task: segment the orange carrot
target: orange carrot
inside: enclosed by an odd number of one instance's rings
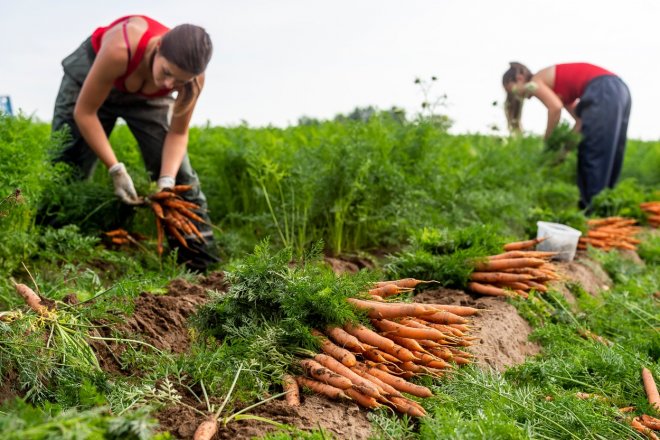
[[[161,256],[163,252],[163,247],[164,231],[162,223],[160,218],[156,216],[157,241],[157,251],[159,256]]]
[[[513,258],[509,259],[505,259],[491,260],[475,263],[475,271],[488,271],[499,272],[509,268],[530,267],[537,267],[543,265],[545,261],[538,258]]]
[[[435,313],[435,310],[416,303],[388,303],[372,301],[362,300],[354,298],[347,298],[347,301],[359,309],[367,311],[367,315],[371,318],[377,319],[386,318],[393,318],[405,316],[423,316]]]
[[[660,430],[660,419],[644,414],[640,416],[640,419],[641,423],[647,427],[647,428],[655,430]]]
[[[381,336],[369,329],[361,325],[354,325],[346,324],[345,330],[356,337],[363,342],[376,347],[387,353],[392,355],[404,361],[409,360],[414,360],[415,358],[410,351],[396,344],[391,340],[385,337]]]
[[[501,288],[489,285],[473,282],[468,282],[467,287],[472,291],[483,295],[494,296],[511,296],[512,294]],[[503,259],[499,261],[504,261]]]
[[[387,337],[397,344],[409,350],[414,351],[424,352],[425,350],[423,346],[415,339],[408,338],[397,336],[389,335]]]
[[[426,304],[432,307],[444,311],[463,317],[475,315],[479,313],[479,309],[471,307],[465,306],[453,305],[437,304],[434,303],[430,304]]]
[[[362,343],[354,336],[348,333],[344,330],[338,327],[326,327],[326,332],[330,337],[336,343],[341,347],[346,347],[356,352],[361,353],[365,351],[366,349]]]
[[[192,189],[194,187],[191,185],[176,185],[171,189],[176,193],[180,193],[188,191]]]
[[[118,237],[113,237],[111,240],[113,244],[121,245],[128,244],[129,242],[128,238]]]
[[[489,260],[505,259],[518,258],[538,258],[545,259],[550,258],[558,254],[556,252],[540,251],[510,251],[490,256],[489,255]]]
[[[500,272],[473,272],[470,276],[470,280],[481,283],[500,283],[517,282],[529,280],[533,278],[533,276],[526,274],[519,274]]]
[[[339,361],[343,364],[349,367],[354,366],[357,362],[355,357],[352,353],[345,349],[334,344],[320,332],[317,330],[312,330],[312,334],[320,338],[321,346],[322,351],[331,356]]]
[[[121,228],[106,232],[103,234],[109,237],[124,237],[128,235],[128,232],[125,230]]]
[[[287,393],[286,396],[286,402],[291,406],[300,406],[300,395],[298,383],[296,382],[295,378],[287,374],[282,377],[283,387],[283,391]]]
[[[170,224],[167,224],[166,226],[169,233],[178,240],[181,245],[188,249],[190,249],[185,239],[177,229]]]
[[[173,192],[165,190],[149,195],[149,199],[154,200],[162,200],[170,198],[176,197],[176,194]]]
[[[322,365],[332,371],[340,375],[349,379],[352,383],[354,387],[358,389],[363,393],[377,399],[380,395],[374,384],[365,379],[361,376],[357,374],[349,368],[345,366],[335,359],[329,356],[322,354],[318,354],[313,358]]]
[[[164,212],[162,207],[158,202],[154,201],[152,201],[150,205],[156,217],[162,219],[164,218]]]
[[[377,408],[381,406],[376,400],[375,398],[368,396],[353,388],[348,389],[344,390],[345,394],[347,395],[357,403],[361,406],[372,409],[373,408]]]
[[[644,388],[647,395],[648,401],[650,405],[658,411],[660,411],[660,396],[655,382],[651,371],[644,367],[642,370],[642,376]]]
[[[543,241],[549,237],[540,237],[542,238],[537,238],[529,240],[509,243],[503,246],[505,251],[510,251],[526,249],[530,248]]]
[[[402,361],[396,357],[375,348],[373,348],[363,352],[362,355],[364,358],[372,361],[378,363],[398,363]]]
[[[351,387],[352,383],[349,379],[338,374],[330,370],[312,359],[305,359],[300,361],[300,364],[311,377],[340,389],[346,389]]]
[[[378,368],[368,368],[366,372],[380,379],[384,382],[390,385],[399,391],[419,397],[431,397],[432,394],[431,390],[423,386],[413,384],[401,378],[397,377]]]
[[[211,440],[216,433],[217,433],[218,427],[217,421],[215,417],[210,417],[199,425],[195,431],[193,436],[193,440]]]
[[[409,288],[404,288],[400,287],[395,284],[386,284],[386,285],[368,290],[369,295],[375,295],[379,296],[384,297],[395,295],[413,290]]]
[[[414,417],[422,417],[426,416],[426,411],[414,402],[404,397],[397,397],[395,396],[390,399],[391,404],[395,407],[396,410],[404,414],[407,414]]]
[[[29,307],[38,314],[45,317],[48,313],[47,307],[41,304],[41,300],[39,296],[28,286],[24,284],[19,283],[15,283],[14,286],[17,292],[24,300]]]
[[[467,324],[469,321],[466,319],[453,313],[445,311],[441,311],[430,315],[420,316],[423,320],[440,324]],[[407,316],[412,316],[411,314]]]
[[[380,379],[370,374],[369,374],[367,365],[362,364],[358,364],[354,367],[352,367],[352,370],[366,379],[372,382],[377,385],[383,390],[383,394],[390,396],[402,396],[400,392],[396,389],[390,385],[384,382]]]
[[[206,224],[207,222],[201,217],[192,211],[186,208],[181,208],[177,211],[185,216],[201,223]]]
[[[630,422],[632,427],[637,431],[643,434],[647,437],[652,440],[658,440],[658,436],[650,429],[643,424],[641,422],[639,417],[635,417]]]
[[[413,339],[427,339],[434,340],[441,339],[445,336],[434,328],[426,328],[410,327],[391,321],[383,319],[384,320],[372,320],[373,325],[381,331],[387,333],[383,335],[390,337],[390,335]]]
[[[321,394],[330,398],[336,400],[344,398],[348,398],[344,391],[336,387],[314,380],[301,376],[296,376],[295,379],[299,386],[303,386],[317,393]]]
[[[392,284],[398,287],[409,288],[415,289],[417,285],[424,283],[429,283],[433,281],[418,280],[413,278],[405,278],[403,279],[388,281],[377,282],[375,287],[383,287]]]

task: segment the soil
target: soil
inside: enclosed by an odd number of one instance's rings
[[[569,262],[553,262],[558,267],[558,271],[564,280],[550,284],[551,286],[562,294],[570,304],[575,304],[575,297],[568,287],[566,282],[572,282],[580,284],[583,289],[592,296],[598,296],[602,291],[611,289],[612,281],[608,275],[599,264],[589,258],[586,252],[579,251],[573,261]]]
[[[507,367],[523,363],[527,356],[532,356],[539,353],[540,347],[535,343],[528,341],[528,337],[532,330],[528,323],[519,315],[514,307],[502,298],[492,297],[476,297],[460,290],[441,288],[431,290],[427,290],[415,296],[414,301],[422,303],[433,303],[468,306],[484,310],[479,314],[471,318],[473,330],[470,335],[480,339],[474,341],[470,351],[474,355],[478,365],[500,371],[504,371]]]
[[[335,402],[316,395],[304,395],[300,407],[292,407],[280,400],[272,401],[247,412],[256,415],[281,423],[296,427],[304,430],[321,429],[332,434],[335,438],[364,440],[368,439],[371,433],[371,425],[367,418],[367,412],[353,403]],[[162,429],[167,430],[176,437],[184,440],[191,439],[198,425],[205,420],[203,416],[188,408],[180,406],[165,409],[156,414],[158,420]],[[276,428],[267,423],[254,420],[232,421],[226,427],[221,427],[213,439],[244,440],[261,437]]]

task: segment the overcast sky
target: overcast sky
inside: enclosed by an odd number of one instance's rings
[[[295,124],[301,115],[326,119],[360,106],[403,107],[411,115],[419,110],[423,95],[413,79],[437,77],[430,96],[447,95],[447,106],[438,110],[454,119],[453,133],[488,132],[493,123],[504,129],[501,77],[511,60],[521,61],[533,71],[561,62],[585,61],[600,65],[619,74],[630,87],[633,103],[628,137],[653,140],[660,139],[660,84],[658,80],[660,61],[660,2],[649,0],[500,0],[331,0],[200,0],[106,1],[84,0],[0,0],[0,36],[3,48],[0,63],[0,95],[10,95],[15,108],[49,122],[62,73],[60,60],[74,50],[95,28],[126,14],[147,14],[169,26],[188,22],[205,27],[214,42],[215,52],[207,71],[206,85],[193,117],[193,124],[235,125],[245,121],[251,126]],[[541,134],[545,127],[546,109],[535,99],[527,101],[522,121],[525,129]]]

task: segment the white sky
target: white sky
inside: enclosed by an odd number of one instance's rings
[[[431,96],[447,95],[448,106],[440,110],[456,121],[452,133],[487,132],[492,124],[506,127],[501,107],[492,107],[492,101],[503,101],[501,78],[510,61],[521,61],[534,71],[551,64],[585,60],[617,72],[630,87],[633,99],[629,138],[660,140],[660,85],[657,79],[660,63],[659,2],[650,0],[434,0],[214,0],[132,0],[0,0],[0,39],[3,50],[0,65],[0,95],[10,95],[15,108],[49,122],[61,77],[61,59],[74,50],[95,28],[123,15],[135,13],[149,15],[169,26],[188,22],[205,27],[214,41],[214,56],[208,68],[206,85],[193,118],[193,124],[235,125],[244,120],[252,126],[294,124],[301,115],[327,119],[356,107],[372,105],[385,110],[395,105],[406,109],[409,115],[419,110],[422,95],[413,78],[438,76]],[[522,124],[530,131],[541,134],[545,127],[546,110],[538,100],[527,101]]]

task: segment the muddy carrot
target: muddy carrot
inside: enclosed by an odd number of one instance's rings
[[[644,388],[648,399],[649,404],[653,407],[658,411],[660,411],[660,396],[655,382],[651,371],[644,367],[642,370],[642,376]]]
[[[162,219],[164,218],[164,214],[163,207],[156,201],[152,201],[150,205],[156,217]]]
[[[346,366],[350,367],[354,366],[357,362],[356,358],[352,353],[345,349],[334,344],[320,332],[317,330],[312,330],[312,334],[320,338],[321,346],[322,351],[336,359]]]
[[[365,346],[354,336],[348,333],[344,330],[338,327],[327,327],[326,330],[326,334],[337,344],[341,347],[346,347],[356,352],[361,353],[366,350]]]
[[[162,200],[176,197],[176,193],[169,191],[160,191],[149,196],[149,199],[154,200]]]
[[[128,233],[126,230],[119,228],[121,229],[117,229],[110,231],[106,232],[103,234],[109,237],[124,237],[128,235]]]
[[[19,283],[15,283],[14,286],[17,292],[24,300],[29,307],[39,315],[44,316],[48,314],[48,310],[46,306],[42,305],[40,297],[28,286],[24,284]]]
[[[164,231],[162,223],[160,218],[156,217],[157,240],[157,251],[160,257],[163,253],[163,247]]]
[[[193,187],[194,186],[185,184],[187,185],[180,184],[182,185],[176,185],[171,189],[176,193],[180,193],[188,191],[192,189]]]
[[[201,423],[197,428],[193,436],[193,440],[211,440],[216,433],[217,433],[218,427],[217,421],[215,417],[210,417],[210,418]]]
[[[359,363],[354,367],[352,367],[352,370],[366,379],[374,383],[384,390],[384,394],[391,396],[402,396],[400,392],[396,389],[390,385],[384,382],[380,379],[368,373],[368,366]]]
[[[283,387],[283,391],[287,393],[286,396],[286,402],[291,406],[300,406],[300,395],[298,383],[296,382],[295,378],[287,374],[282,377]]]
[[[190,249],[185,239],[177,229],[170,224],[167,224],[166,226],[169,233],[178,240],[181,245],[188,249]]]
[[[644,414],[640,417],[640,422],[650,429],[656,430],[660,430],[660,419]]]
[[[658,440],[658,436],[650,429],[643,424],[641,422],[639,417],[636,417],[632,419],[630,423],[633,428],[637,431],[643,434],[647,437],[652,440]]]
[[[303,386],[315,392],[336,400],[344,398],[347,398],[347,396],[342,389],[311,379],[301,376],[296,376],[295,379],[299,386]]]
[[[304,359],[299,362],[300,364],[311,377],[320,381],[341,389],[351,388],[352,383],[349,379],[330,370],[316,361],[311,359]]]
[[[368,408],[377,408],[381,406],[376,400],[375,398],[368,396],[353,388],[345,389],[343,392],[361,406]]]
[[[204,219],[197,214],[190,210],[185,208],[182,208],[178,210],[178,212],[187,217],[191,219],[199,222],[205,224],[207,223]]]
[[[422,417],[426,416],[425,410],[414,404],[409,400],[403,397],[397,397],[395,396],[390,399],[391,404],[394,406],[396,410],[402,413],[415,417]]]
[[[113,244],[121,245],[128,244],[129,242],[128,238],[117,237],[113,237],[111,240]]]

